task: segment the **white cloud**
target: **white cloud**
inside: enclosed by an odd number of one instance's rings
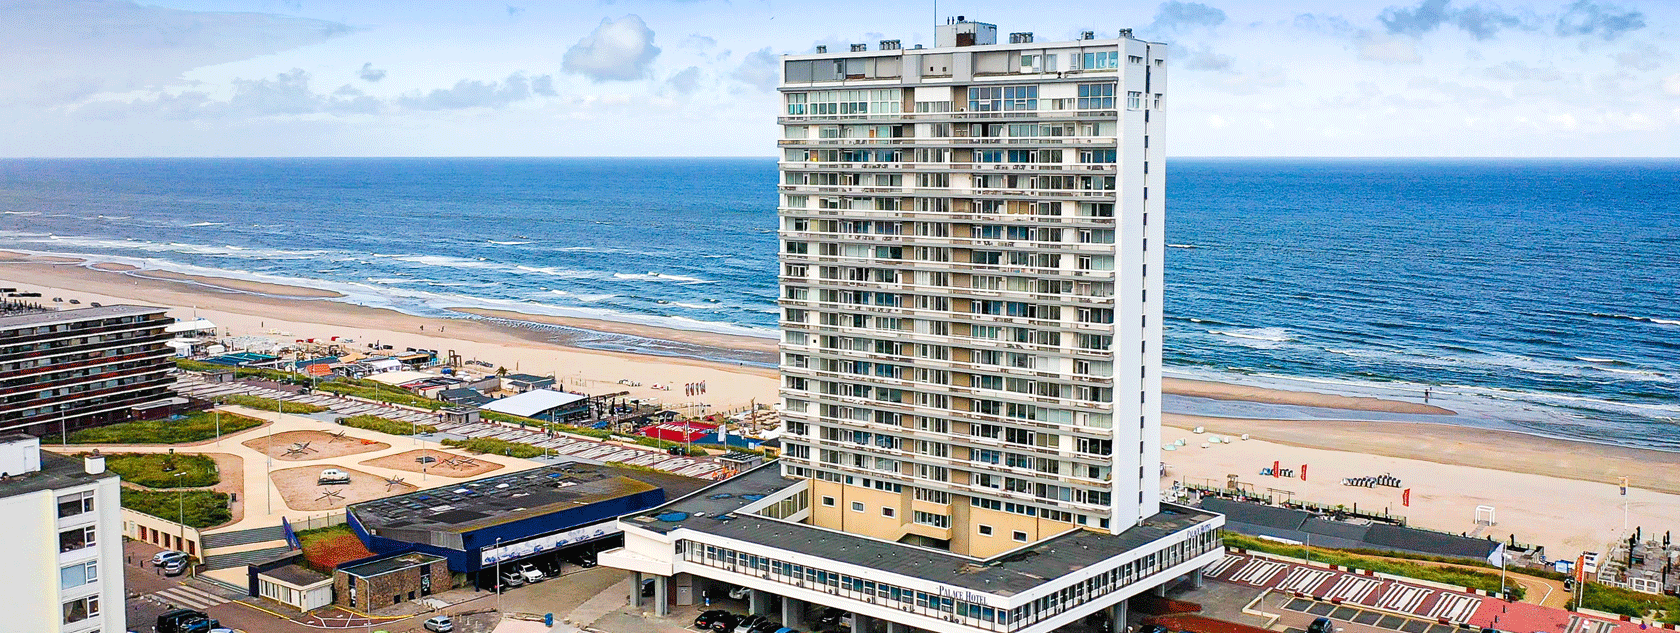
[[[1575,130],[1578,126],[1578,121],[1572,114],[1566,113],[1556,115],[1547,116],[1547,120],[1560,128],[1568,130]]]
[[[23,104],[47,107],[75,102],[100,93],[119,93],[184,84],[181,74],[194,68],[258,57],[309,45],[351,33],[355,29],[336,22],[252,13],[198,12],[139,5],[133,2],[72,2],[57,0],[0,1],[0,38],[6,52],[0,55],[0,105]]]
[[[653,44],[654,33],[638,15],[630,14],[618,20],[604,19],[590,35],[580,40],[564,54],[562,67],[567,72],[584,75],[598,81],[615,80],[629,81],[644,78],[648,73],[648,67],[661,50]]]
[[[773,90],[778,84],[780,77],[780,62],[779,57],[772,53],[770,48],[764,48],[747,55],[740,64],[731,74],[732,78],[765,91]]]
[[[1393,63],[1418,63],[1421,58],[1413,41],[1384,34],[1366,32],[1357,37],[1355,41],[1359,58],[1363,60]]]
[[[365,81],[370,82],[377,82],[385,78],[387,71],[380,69],[375,69],[371,62],[364,64],[358,73],[358,76]]]
[[[450,110],[480,107],[497,108],[538,96],[552,96],[556,94],[550,76],[546,75],[531,79],[520,73],[515,73],[499,83],[494,81],[487,82],[463,79],[448,89],[434,89],[428,92],[405,95],[398,99],[397,103],[409,109],[422,110]]]
[[[1680,96],[1680,73],[1678,73],[1664,78],[1663,83],[1663,89],[1667,94]]]
[[[1231,122],[1224,117],[1219,115],[1209,115],[1207,120],[1208,126],[1217,129],[1222,129],[1228,126]]]

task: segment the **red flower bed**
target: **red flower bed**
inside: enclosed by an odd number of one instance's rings
[[[315,540],[304,547],[304,560],[309,567],[324,573],[329,573],[342,563],[369,557],[373,555],[352,533],[339,536]]]

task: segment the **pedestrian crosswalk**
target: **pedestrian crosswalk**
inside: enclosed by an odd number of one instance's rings
[[[204,610],[217,605],[227,603],[228,599],[184,585],[179,585],[147,595],[151,600],[160,604],[178,607],[187,607]]]
[[[1287,568],[1289,566],[1281,563],[1251,558],[1244,567],[1231,576],[1232,580],[1260,586],[1264,586],[1279,572]]]
[[[1328,599],[1359,603],[1363,602],[1382,582],[1375,578],[1350,575],[1342,575],[1325,595]]]
[[[1295,567],[1290,570],[1288,575],[1284,581],[1277,586],[1281,590],[1312,594],[1320,583],[1334,574],[1330,571],[1306,567]]]

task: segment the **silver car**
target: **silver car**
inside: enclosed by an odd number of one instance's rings
[[[451,633],[453,630],[453,624],[450,616],[435,616],[424,621],[423,628],[427,631],[437,633]]]

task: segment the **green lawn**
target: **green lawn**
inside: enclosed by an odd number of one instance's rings
[[[177,455],[128,453],[106,455],[106,465],[110,470],[119,474],[124,481],[154,488],[201,487],[212,486],[220,482],[220,477],[213,459],[202,455],[176,454]],[[172,466],[172,470],[165,470],[166,466]]]
[[[1497,592],[1500,585],[1500,575],[1493,571],[1486,572],[1433,566],[1349,553],[1339,550],[1323,548],[1311,548],[1311,560],[1411,578]],[[1304,547],[1268,541],[1229,531],[1223,531],[1222,536],[1226,546],[1298,558],[1304,557],[1308,552]],[[1514,585],[1511,592],[1517,599],[1521,599],[1524,589],[1519,585]]]
[[[416,433],[434,433],[438,430],[434,425],[416,425],[371,415],[358,415],[339,419],[342,424],[355,428],[370,430],[396,435],[406,436]]]
[[[288,414],[300,414],[317,413],[327,411],[326,407],[310,404],[289,402],[249,395],[231,395],[217,397],[216,401],[223,404],[237,405],[269,412],[275,411],[278,403],[280,412]]]
[[[121,492],[122,507],[171,521],[181,522],[188,526],[202,529],[224,524],[231,520],[231,513],[229,509],[229,497],[226,493],[206,491],[148,491],[129,488],[123,488]]]
[[[147,420],[127,422],[80,430],[70,433],[68,439],[70,444],[168,444],[189,443],[211,439],[216,436],[216,414],[209,412],[195,412],[177,420]],[[223,412],[219,417],[221,434],[227,434],[255,427],[261,424],[259,420]]]
[[[272,369],[266,369],[242,367],[233,367],[194,360],[177,358],[175,362],[177,367],[183,370],[203,373],[207,372],[231,370],[237,378],[245,378],[252,377],[277,382],[301,385],[308,385],[312,383],[309,376],[303,374]]]

